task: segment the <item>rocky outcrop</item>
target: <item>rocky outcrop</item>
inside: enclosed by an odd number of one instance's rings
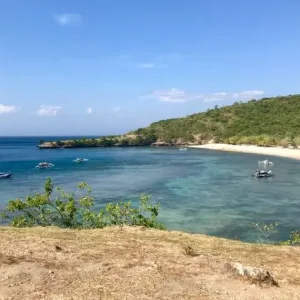
[[[231,274],[231,275],[239,277],[245,279],[250,282],[254,284],[257,284],[267,286],[278,286],[278,284],[267,270],[260,268],[245,266],[239,263],[235,262],[227,262],[224,266],[225,271]]]
[[[164,146],[169,146],[173,145],[164,141],[158,141],[156,142],[151,144],[151,146],[155,146],[159,147]]]

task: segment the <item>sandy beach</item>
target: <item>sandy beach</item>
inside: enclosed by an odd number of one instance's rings
[[[206,144],[204,145],[198,145],[188,146],[191,148],[208,149],[212,150],[229,151],[234,152],[247,153],[258,154],[268,156],[278,156],[283,157],[300,160],[300,149],[294,149],[278,147],[261,147],[250,145],[240,145],[218,144]]]

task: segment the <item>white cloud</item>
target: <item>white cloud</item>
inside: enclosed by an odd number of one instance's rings
[[[41,116],[56,116],[59,112],[61,109],[61,107],[59,106],[48,106],[42,105],[38,111],[37,112],[38,115]]]
[[[195,99],[195,96],[190,95],[189,96],[185,90],[183,90],[175,88],[171,88],[170,90],[162,91],[155,91],[150,95],[142,97],[144,98],[153,99],[157,99],[162,102],[178,103],[182,103]]]
[[[88,114],[92,114],[93,112],[93,108],[92,107],[88,107],[86,110],[87,115]]]
[[[114,111],[112,112],[118,112],[122,109],[118,106],[116,108],[115,106],[112,110]]]
[[[153,63],[143,63],[138,66],[141,68],[154,68],[155,66],[155,64]]]
[[[213,94],[215,96],[226,96],[226,93],[224,92],[218,92]]]
[[[11,105],[6,105],[0,104],[0,114],[6,114],[13,113],[17,111],[17,108],[16,107],[12,105],[10,106]]]
[[[248,90],[246,91],[245,91],[237,93],[233,93],[233,97],[236,98],[248,98],[250,99],[257,96],[262,96],[264,93],[264,91],[258,90]]]
[[[200,100],[204,102],[214,102],[227,100],[231,100],[239,98],[241,100],[250,100],[258,96],[262,96],[264,93],[264,91],[256,90],[250,90],[241,92],[229,93],[222,92],[197,94],[192,94],[187,92],[187,91],[175,88],[164,91],[155,91],[150,95],[144,96],[140,99],[156,99],[162,102],[177,103],[184,103],[190,101],[196,100]]]
[[[59,14],[54,16],[54,18],[55,22],[61,26],[72,25],[78,24],[81,23],[82,19],[82,16],[79,14],[72,14],[68,13],[66,14]]]

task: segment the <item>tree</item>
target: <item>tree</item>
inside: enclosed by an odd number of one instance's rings
[[[130,201],[115,203],[109,203],[105,208],[101,209],[97,212],[93,211],[94,201],[93,197],[91,196],[92,188],[84,182],[78,185],[78,193],[68,193],[60,188],[56,188],[60,195],[56,197],[53,196],[54,187],[50,178],[46,180],[43,193],[37,193],[27,197],[23,200],[17,199],[9,201],[5,211],[1,217],[10,220],[12,226],[19,227],[46,226],[56,226],[64,228],[102,228],[106,226],[119,225],[142,226],[160,229],[165,229],[165,226],[157,220],[159,212],[159,204],[154,205],[150,204],[150,196],[142,195],[139,200],[139,205],[137,208],[133,207]]]

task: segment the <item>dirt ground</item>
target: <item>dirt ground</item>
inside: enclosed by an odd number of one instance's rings
[[[232,241],[199,235],[193,235],[177,232],[158,231],[143,228],[123,227],[108,228],[101,230],[64,230],[53,228],[16,229],[7,227],[0,227],[0,299],[49,299],[53,300],[78,299],[113,299],[129,300],[134,299],[210,299],[214,300],[223,299],[289,299],[287,300],[300,299],[300,248],[245,244],[237,241]],[[224,264],[231,261],[245,265],[267,269],[279,284],[279,287],[261,287],[233,277],[224,272]]]

